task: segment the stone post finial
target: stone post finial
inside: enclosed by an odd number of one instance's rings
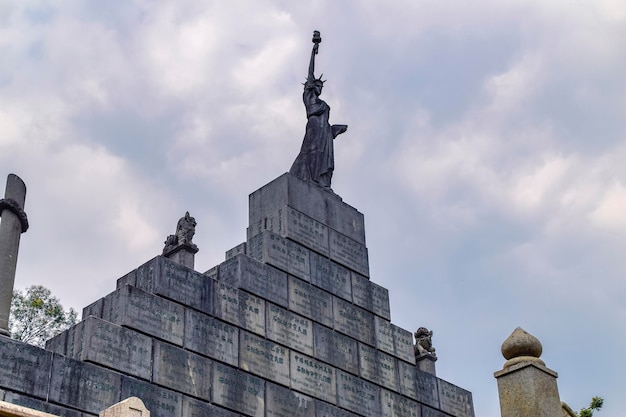
[[[494,374],[498,384],[501,414],[502,417],[564,417],[556,381],[558,374],[552,370],[546,367],[544,362],[540,358],[542,351],[542,346],[539,340],[518,326],[502,344],[501,351],[506,361],[502,369]]]
[[[26,192],[26,187],[24,183],[17,175],[8,174],[4,199],[0,199],[0,315],[0,335],[9,336],[8,322],[13,291],[20,237],[28,228],[28,220],[24,208]]]

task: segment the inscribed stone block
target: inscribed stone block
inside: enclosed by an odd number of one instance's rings
[[[328,227],[322,223],[293,208],[284,206],[268,216],[267,229],[283,237],[294,241],[313,250],[326,256],[330,255],[329,254]]]
[[[81,362],[76,360],[59,356],[55,356],[53,360],[48,399],[49,401],[65,405],[91,413],[96,414],[103,410],[120,401],[121,375],[116,372],[88,363]]]
[[[201,356],[171,345],[155,340],[154,349],[153,378],[152,382],[192,396],[206,400],[210,400],[211,384],[211,361]]]
[[[202,274],[214,280],[217,280],[219,276],[219,265],[216,265],[205,272]]]
[[[400,393],[415,400],[419,399],[417,390],[416,375],[416,366],[402,361],[398,361],[398,371],[399,385]]]
[[[444,380],[438,378],[437,382],[440,402],[440,409],[445,412],[453,415],[457,417],[474,417],[473,405],[471,392],[463,389]]]
[[[294,277],[289,276],[289,309],[315,321],[332,327],[333,320],[332,307],[332,296],[328,293],[306,282]]]
[[[225,409],[190,397],[184,396],[183,399],[183,417],[243,417],[243,415]]]
[[[436,410],[425,405],[421,405],[421,417],[449,417],[449,415],[444,413],[439,410]]]
[[[311,397],[292,391],[287,388],[268,382],[266,384],[266,417],[315,417],[315,402]]]
[[[134,331],[94,317],[88,317],[76,325],[76,331],[80,330],[82,335],[79,339],[74,341],[75,351],[73,358],[102,365],[125,373],[149,380],[151,376],[152,350],[152,339],[144,335]],[[76,347],[76,343],[81,343],[80,348]]]
[[[215,318],[194,310],[188,309],[185,314],[185,332],[184,347],[190,350],[235,366],[238,366],[239,340],[239,330],[238,328]]]
[[[3,401],[16,405],[52,414],[56,416],[67,417],[83,417],[87,415],[79,411],[73,410],[53,404],[28,396],[6,391]],[[0,399],[2,399],[2,395],[0,395]]]
[[[358,417],[357,415],[345,410],[339,408],[322,401],[316,400],[315,408],[317,416],[332,417]]]
[[[281,270],[310,282],[310,250],[299,244],[268,231],[264,232],[251,238],[248,242],[248,252],[249,256],[262,263],[271,265]]]
[[[381,378],[378,363],[379,363],[378,352],[375,348],[359,343],[359,373],[361,377],[380,385],[381,383]]]
[[[338,404],[341,407],[362,415],[369,417],[379,417],[381,414],[381,388],[376,385],[366,381],[360,378],[341,371],[337,371],[337,382]]]
[[[378,350],[377,355],[378,359],[378,363],[379,375],[381,383],[384,387],[397,391],[399,390],[398,385],[398,360],[392,356]]]
[[[421,417],[421,408],[419,403],[387,390],[383,389],[381,394],[382,396],[382,417]]]
[[[264,417],[264,411],[265,387],[265,381],[246,372],[238,370],[218,362],[214,363],[213,378],[213,388],[212,403],[217,404],[235,411],[254,417]]]
[[[122,382],[121,398],[127,398],[133,396],[140,398],[151,413],[151,417],[183,417],[182,413],[183,395],[180,393],[129,377],[123,376]]]
[[[223,320],[261,335],[265,336],[265,317],[266,303],[263,299],[240,290],[217,280],[214,285],[214,294],[215,298],[214,307],[214,315]]]
[[[116,289],[119,289],[125,286],[125,285],[129,285],[136,286],[136,275],[137,271],[136,269],[132,271],[123,276],[116,281]],[[84,314],[83,317],[85,317]]]
[[[392,325],[389,321],[375,315],[376,347],[379,349],[391,354],[395,354],[394,341],[394,337]]]
[[[100,299],[85,307],[82,312],[82,316],[81,316],[83,319],[87,317],[92,316],[100,318],[102,318],[102,311],[104,303],[104,298],[100,298]]]
[[[7,337],[0,337],[0,376],[0,388],[4,388],[24,393],[45,399],[48,391],[48,382],[52,364],[52,352],[48,352],[40,348],[21,342],[13,340]]]
[[[112,294],[110,305],[110,321],[114,323],[140,331],[180,346],[183,344],[184,326],[184,307],[176,303],[148,293],[131,286],[126,286]]]
[[[267,338],[309,355],[313,355],[313,326],[312,321],[268,302],[266,314],[267,318],[266,329],[266,334]]]
[[[356,340],[318,324],[314,322],[314,345],[315,357],[342,369],[355,374],[359,374],[358,349],[358,343]]]
[[[364,310],[357,306],[335,297],[333,298],[334,329],[372,346],[376,346],[375,323],[373,313]]]
[[[352,286],[350,272],[348,269],[322,256],[312,252],[310,255],[311,282],[312,284],[348,301],[352,303]]]
[[[66,354],[67,338],[68,331],[66,330],[49,339],[45,343],[45,350],[53,352],[59,354],[64,355]]]
[[[287,206],[296,210],[364,244],[365,239],[363,215],[354,208],[343,202],[340,197],[321,188],[309,182],[300,179],[290,174],[285,174],[251,194],[249,200],[249,224],[254,233],[264,227],[265,219],[269,217],[280,208]]]
[[[399,358],[412,364],[415,364],[415,357],[414,350],[413,335],[411,332],[392,324],[393,337],[394,343],[395,356]]]
[[[335,404],[337,403],[336,376],[336,370],[331,366],[310,357],[305,356],[297,352],[292,351],[290,360],[291,364],[291,388],[325,401]]]
[[[369,278],[369,265],[367,248],[362,244],[330,228],[329,234],[330,252],[330,259],[335,261]]]
[[[191,269],[185,267],[169,259],[162,256],[158,256],[137,269],[136,276],[136,286],[144,291],[162,296],[210,314],[212,313],[211,279],[204,275]]]
[[[264,298],[284,307],[288,306],[287,274],[271,266],[264,264],[245,255],[240,254],[228,259],[219,266],[219,281],[237,288],[245,289],[247,291],[260,297]]]
[[[244,242],[225,252],[225,260],[227,260],[237,255],[242,254],[244,255],[247,254],[246,246],[246,242]]]
[[[290,358],[288,349],[275,343],[247,332],[241,330],[240,341],[240,367],[244,370],[285,385],[289,385],[289,373],[290,369],[289,362]]]
[[[415,372],[418,395],[418,401],[438,409],[439,408],[439,395],[437,383],[437,378],[433,375],[416,369]]]
[[[379,285],[372,282],[364,276],[353,272],[352,275],[352,282],[353,302],[363,308],[389,321],[390,317],[389,295],[387,289]]]

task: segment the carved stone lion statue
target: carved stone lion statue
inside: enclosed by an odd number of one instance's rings
[[[420,327],[414,334],[416,342],[414,352],[416,357],[426,355],[436,356],[435,349],[432,345],[432,338],[433,332],[424,327]]]

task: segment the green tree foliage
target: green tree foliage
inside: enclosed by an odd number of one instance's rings
[[[15,289],[13,295],[9,320],[9,328],[12,338],[34,345],[42,347],[46,344],[44,342],[77,322],[77,313],[73,308],[66,312],[57,297],[53,297],[49,289],[39,285],[33,285],[26,289],[25,293]]]
[[[581,409],[579,413],[579,417],[592,417],[594,411],[598,411],[602,408],[604,400],[600,397],[593,397],[589,407]]]

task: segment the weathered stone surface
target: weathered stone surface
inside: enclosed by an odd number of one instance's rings
[[[389,295],[387,289],[370,281],[370,280],[363,276],[353,272],[352,274],[352,284],[353,300],[355,304],[389,321],[390,317]]]
[[[421,416],[424,417],[450,417],[446,414],[438,410],[432,408],[422,404],[421,409]]]
[[[333,404],[337,404],[336,375],[336,370],[331,366],[310,357],[305,356],[297,352],[291,351],[291,388],[295,389],[304,393]]]
[[[306,282],[294,277],[289,276],[289,309],[313,320],[331,327],[333,322],[332,305],[332,296],[328,293]]]
[[[67,339],[68,331],[66,330],[62,332],[51,338],[45,342],[45,350],[64,355],[66,354]]]
[[[240,288],[284,307],[288,307],[288,301],[287,274],[269,265],[264,264],[243,254],[238,254],[219,265],[219,281],[236,288]]]
[[[243,417],[243,415],[225,409],[190,397],[185,396],[183,399],[183,417]]]
[[[373,313],[367,311],[360,308],[341,299],[334,297],[333,301],[334,329],[348,335],[360,341],[368,344],[372,346],[376,346],[375,323]]]
[[[266,304],[265,300],[218,281],[219,282],[215,282],[214,293],[215,297],[214,310],[215,316],[223,320],[237,325],[243,328],[264,336],[265,334],[265,316]]]
[[[472,397],[471,393],[442,379],[438,379],[438,388],[440,403],[440,409],[445,412],[453,415],[457,417],[474,417]],[[558,410],[561,408],[554,407]]]
[[[369,265],[367,248],[362,244],[330,228],[329,234],[330,252],[330,259],[331,259],[369,278]]]
[[[556,378],[557,373],[546,367],[541,360],[532,354],[536,355],[541,352],[537,348],[538,342],[531,339],[525,334],[520,335],[527,340],[521,343],[533,344],[529,346],[508,346],[515,349],[517,355],[523,349],[522,353],[531,353],[522,357],[508,355],[504,348],[503,355],[509,356],[509,360],[504,364],[504,368],[493,375],[497,378],[501,413],[502,417],[525,416],[549,416],[558,415],[560,402]],[[470,412],[467,402],[471,394],[457,387],[451,388],[449,382],[445,386],[440,379],[441,384],[451,398],[450,405],[447,400],[444,407],[443,392],[442,395],[442,410],[458,410],[460,417],[466,417]],[[535,348],[535,352],[529,352],[528,347]],[[514,358],[518,359],[517,363],[511,363]]]
[[[82,361],[91,362],[148,380],[150,379],[152,370],[152,339],[144,335],[134,331],[94,317],[88,317],[76,325],[75,332],[80,331],[82,335],[73,341],[74,348],[71,357]]]
[[[31,345],[13,340],[7,337],[0,336],[0,383],[0,387],[41,398],[45,399],[48,391],[48,382],[52,364],[52,353]]]
[[[307,281],[310,281],[310,250],[299,244],[268,231],[264,232],[253,237],[248,240],[248,255],[260,262],[269,264],[283,271]]]
[[[316,358],[352,373],[358,374],[359,370],[358,353],[358,343],[356,340],[327,328],[314,322],[314,350]]]
[[[248,373],[241,371],[220,363],[215,363],[213,375],[213,389],[212,402],[235,411],[254,417],[264,417],[265,381]]]
[[[130,397],[100,412],[98,417],[150,417],[150,411],[145,406],[142,400],[136,397]]]
[[[357,417],[357,415],[348,411],[339,408],[322,401],[316,400],[315,403],[316,416],[333,417]]]
[[[249,200],[249,226],[254,228],[254,233],[264,229],[264,219],[269,217],[280,208],[288,206],[344,234],[361,243],[365,244],[364,220],[363,215],[355,209],[342,201],[339,197],[305,181],[303,181],[291,174],[285,174],[251,194]]]
[[[371,383],[342,371],[337,371],[337,386],[338,400],[337,404],[341,407],[362,415],[369,417],[379,417],[381,414],[381,388]]]
[[[418,399],[416,375],[416,366],[402,361],[398,361],[398,367],[399,389],[400,393],[406,396],[416,400]]]
[[[207,313],[212,314],[212,289],[211,280],[206,276],[191,269],[185,267],[163,256],[159,256],[139,267],[136,272],[136,282],[135,286],[147,292],[157,294]]]
[[[238,328],[215,318],[194,310],[188,309],[185,313],[185,330],[184,347],[190,350],[215,359],[237,366],[239,357],[239,330]]]
[[[62,404],[94,414],[120,401],[121,375],[113,371],[94,365],[59,356],[55,356],[53,360],[48,400],[56,403]]]
[[[387,390],[383,389],[381,394],[382,396],[382,417],[421,417],[421,408],[419,403]]]
[[[184,331],[184,307],[176,303],[148,293],[131,286],[126,286],[105,298],[104,310],[108,308],[109,312],[102,315],[109,315],[108,321],[146,333],[160,339],[182,346]]]
[[[310,257],[311,281],[312,284],[325,290],[336,296],[340,297],[352,303],[352,286],[350,272],[347,268],[311,251]]]
[[[382,385],[387,388],[397,391],[399,390],[398,385],[398,360],[392,356],[382,352],[378,351],[378,367],[380,380]]]
[[[416,401],[414,401],[393,392],[383,389],[381,393],[382,397],[381,402],[383,414],[383,417],[421,417],[422,413],[420,404]]]
[[[315,402],[312,398],[267,381],[266,386],[266,417],[315,417]]]
[[[127,398],[133,396],[140,398],[151,413],[151,417],[182,417],[182,411],[183,395],[180,393],[129,377],[124,376],[122,380],[121,398]]]
[[[206,400],[210,400],[211,386],[211,361],[199,355],[186,351],[182,349],[156,340],[154,346],[153,382],[162,386],[196,397]]]
[[[290,359],[289,349],[265,339],[241,330],[240,343],[240,361],[239,366],[244,370],[285,385],[289,385],[290,373],[289,363]]]
[[[219,265],[216,265],[205,272],[202,274],[214,280],[218,280],[219,276]]]
[[[227,260],[237,255],[241,254],[246,255],[247,253],[247,246],[246,242],[244,242],[225,252],[225,260]]]
[[[284,206],[273,213],[269,214],[264,222],[265,229],[275,233],[285,238],[295,241],[304,246],[326,256],[330,255],[329,254],[328,227],[322,223],[288,206]],[[254,226],[247,231],[254,233],[251,237],[260,233],[263,230],[255,230]]]
[[[35,398],[7,391],[4,396],[3,401],[31,409],[40,411],[63,417],[84,417],[89,416],[89,414],[85,414],[79,411],[70,409],[43,401]],[[0,399],[2,399],[1,391],[0,393]]]
[[[137,271],[136,269],[132,271],[123,276],[116,281],[116,289],[120,289],[127,285],[136,286],[136,279]]]
[[[381,380],[378,363],[379,363],[378,352],[375,348],[359,343],[359,373],[361,377],[380,385],[381,384]]]
[[[415,358],[414,349],[413,336],[411,332],[392,324],[392,331],[394,342],[394,346],[395,356],[399,358],[412,364],[415,364]]]
[[[395,354],[394,341],[394,336],[392,324],[388,321],[380,317],[376,316],[375,317],[376,347],[379,349],[391,354]]]
[[[309,355],[313,355],[313,326],[312,321],[268,302],[267,315],[266,334],[267,338]]]
[[[437,378],[431,374],[423,372],[417,369],[415,371],[418,395],[418,401],[437,409],[439,408],[439,393],[437,383]]]
[[[92,316],[99,318],[102,318],[102,311],[104,303],[104,298],[101,298],[96,301],[84,308],[83,308],[82,312],[82,316],[81,316],[83,319],[87,317]]]

